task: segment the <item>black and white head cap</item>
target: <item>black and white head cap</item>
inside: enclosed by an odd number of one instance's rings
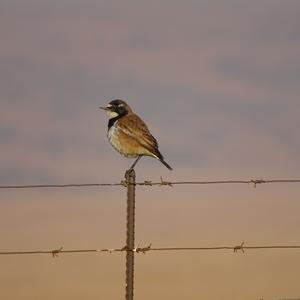
[[[114,118],[119,116],[123,116],[127,114],[132,111],[129,105],[124,101],[120,99],[117,99],[110,101],[108,105],[105,107],[100,107],[100,108],[105,110],[109,118]]]

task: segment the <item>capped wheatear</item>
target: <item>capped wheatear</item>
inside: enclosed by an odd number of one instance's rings
[[[156,158],[170,170],[173,170],[165,161],[158,148],[158,144],[155,138],[151,134],[148,128],[141,118],[134,113],[130,107],[125,101],[118,99],[112,101],[105,107],[99,107],[104,110],[105,110],[109,118],[107,135],[110,143],[117,151],[126,157],[137,157],[130,169],[134,168],[136,164],[142,156],[150,156]]]

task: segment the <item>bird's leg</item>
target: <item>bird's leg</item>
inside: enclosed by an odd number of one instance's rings
[[[133,170],[135,166],[142,156],[143,155],[139,155],[133,164],[130,168],[129,171]]]

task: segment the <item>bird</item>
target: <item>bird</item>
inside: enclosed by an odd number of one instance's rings
[[[119,153],[128,158],[137,158],[129,170],[133,169],[142,156],[149,156],[158,160],[170,170],[173,170],[169,164],[164,159],[158,148],[158,141],[153,137],[144,121],[136,114],[133,111],[129,105],[124,101],[120,99],[111,100],[105,107],[99,107],[100,109],[105,110],[109,119],[108,124],[107,136],[110,143]]]

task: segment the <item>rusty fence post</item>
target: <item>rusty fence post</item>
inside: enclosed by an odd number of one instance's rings
[[[126,253],[126,300],[133,300],[134,290],[134,256],[135,230],[135,173],[134,169],[126,170],[125,177],[127,185],[127,229],[126,248],[127,252]]]

